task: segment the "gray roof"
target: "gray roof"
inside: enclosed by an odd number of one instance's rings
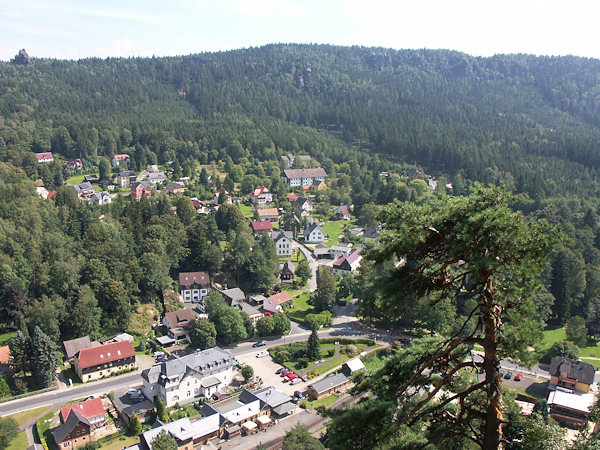
[[[300,197],[294,201],[293,207],[296,209],[303,209],[304,205],[308,203],[308,204],[312,205],[312,203],[308,198]]]
[[[73,430],[80,422],[82,422],[90,427],[90,423],[84,416],[74,409],[71,409],[68,416],[66,421],[60,426],[52,432],[52,434],[57,444],[58,445],[64,441],[64,440]]]
[[[339,374],[329,376],[308,386],[319,394],[341,385],[349,381],[349,380],[343,373],[337,373]]]
[[[275,388],[271,387],[268,387],[255,392],[254,391],[253,395],[272,408],[274,408],[285,403],[290,402],[292,398]]]
[[[90,182],[86,181],[76,185],[74,187],[77,192],[81,192],[85,191],[94,190],[94,188]]]
[[[283,265],[282,271],[284,271],[286,268],[290,270],[292,274],[295,274],[295,267],[292,262],[288,259]]]
[[[581,383],[591,385],[594,381],[595,373],[595,369],[593,365],[580,361],[576,361],[557,356],[552,359],[550,369],[550,375],[564,378],[568,378],[576,380]]]
[[[232,289],[227,289],[219,292],[222,294],[226,301],[230,306],[234,306],[244,301],[245,301],[246,297],[245,293],[239,288],[230,288]]]
[[[245,302],[243,302],[238,304],[241,310],[247,314],[251,317],[254,315],[262,315],[261,311],[260,311],[256,308]]]
[[[285,237],[291,240],[293,240],[293,232],[289,231],[275,231],[271,234],[272,238],[275,243],[282,238]]]
[[[312,222],[309,227],[304,230],[303,235],[306,237],[308,237],[312,231],[313,231],[316,229],[320,230],[323,234],[325,234],[322,229],[316,222]]]
[[[319,167],[320,168],[296,169],[292,169],[284,170],[284,176],[289,179],[292,178],[304,178],[327,177],[327,174],[323,168]]]
[[[378,232],[377,228],[371,227],[370,228],[366,228],[364,231],[364,237],[367,238],[377,238],[378,236]]]
[[[92,344],[90,340],[89,336],[85,336],[70,340],[64,341],[63,344],[67,358],[69,359],[75,356],[80,350],[85,349],[92,347]]]
[[[273,407],[273,412],[278,415],[282,415],[286,414],[295,409],[295,405],[291,402],[286,402],[274,408]]]
[[[214,386],[218,384],[221,384],[221,381],[217,378],[213,376],[211,376],[202,380],[201,386],[206,388]]]
[[[166,174],[164,172],[160,172],[156,173],[153,172],[148,175],[148,179],[151,180],[165,180],[168,178]]]

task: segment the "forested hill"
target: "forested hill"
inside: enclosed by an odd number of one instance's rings
[[[494,181],[501,179],[534,198],[558,195],[565,192],[598,193],[597,177],[600,166],[600,60],[571,57],[537,57],[526,55],[501,55],[481,59],[457,52],[441,50],[404,50],[314,45],[271,45],[259,48],[167,58],[87,59],[76,61],[34,59],[32,65],[0,62],[0,159],[22,166],[22,152],[51,150],[70,158],[82,156],[90,161],[130,148],[139,167],[155,154],[158,161],[193,158],[204,162],[221,159],[226,152],[236,162],[242,157],[262,159],[275,157],[277,152],[308,152],[321,161],[328,158],[340,163],[356,149],[387,155],[390,160],[420,164],[433,173],[453,175],[460,169],[466,178]]]

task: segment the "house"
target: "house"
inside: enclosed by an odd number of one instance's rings
[[[168,175],[164,172],[155,172],[157,173],[152,172],[154,173],[149,173],[148,178],[148,182],[154,185],[161,183],[162,183],[168,180]]]
[[[276,252],[279,257],[291,257],[293,252],[292,246],[293,240],[293,233],[289,231],[274,231],[271,236],[274,242]]]
[[[168,194],[179,194],[184,192],[185,190],[185,186],[183,183],[175,182],[168,182],[165,187],[167,191]]]
[[[314,180],[309,189],[312,192],[317,192],[326,189],[327,187],[326,183],[323,181],[318,180]]]
[[[210,280],[208,274],[204,272],[183,272],[179,274],[179,287],[181,296],[184,302],[200,303],[209,292],[210,288]]]
[[[291,154],[286,154],[288,155],[282,155],[281,158],[284,163],[290,168],[292,167],[296,158],[300,159],[305,167],[311,164],[312,160],[312,158],[308,155],[301,155],[295,156]]]
[[[293,202],[293,207],[301,217],[306,217],[310,215],[314,209],[314,205],[310,200],[304,197],[299,197]]]
[[[121,371],[133,369],[136,368],[135,351],[131,343],[127,341],[121,341],[80,350],[74,359],[74,370],[83,382],[99,379]]]
[[[407,173],[410,178],[415,179],[423,176],[424,174],[421,170],[414,168],[410,168]]]
[[[44,199],[44,200],[48,198],[49,191],[44,187],[36,187],[36,193],[40,198]]]
[[[282,281],[293,281],[294,279],[295,271],[295,267],[292,262],[288,259],[283,265],[283,266],[280,273],[280,277]]]
[[[174,311],[165,313],[163,320],[163,324],[167,329],[168,335],[174,339],[179,340],[188,339],[189,328],[193,326],[196,320],[196,317],[191,309],[184,309],[182,310]]]
[[[261,403],[261,411],[265,411],[267,416],[275,416],[280,418],[294,412],[297,406],[292,403],[292,398],[284,393],[273,387],[269,386],[254,392],[246,390],[242,391],[239,398],[241,402],[249,403],[258,399]]]
[[[60,413],[60,420],[63,424],[66,422],[71,411],[75,410],[83,416],[90,423],[92,430],[94,430],[103,427],[106,423],[106,413],[101,399],[97,397],[84,401],[80,402],[61,408]]]
[[[208,214],[210,210],[209,208],[205,206],[203,202],[199,201],[197,197],[192,197],[191,200],[193,205],[195,209],[198,214]]]
[[[320,226],[314,221],[303,233],[305,243],[324,243],[326,236],[324,232]]]
[[[300,197],[296,194],[290,193],[286,195],[286,199],[292,203],[292,205],[294,201]]]
[[[330,248],[330,257],[333,259],[344,256],[348,256],[352,251],[353,250],[352,243],[343,243],[339,242],[339,243],[331,247]]]
[[[279,215],[277,208],[258,208],[257,211],[258,216],[261,221],[263,220],[278,221]]]
[[[341,371],[348,377],[350,377],[357,372],[366,368],[362,361],[358,357],[347,361],[342,366]]]
[[[84,175],[84,182],[88,182],[92,184],[98,184],[99,180],[98,176],[97,176],[94,174],[86,174],[88,175]]]
[[[114,182],[111,180],[106,179],[102,179],[97,183],[101,186],[106,190],[110,191],[114,190],[115,186]]]
[[[82,337],[65,341],[63,341],[63,347],[67,360],[72,360],[81,350],[101,345],[99,342],[90,340],[89,336],[84,336]]]
[[[438,182],[435,178],[431,177],[429,177],[427,181],[428,182],[428,186],[433,190],[436,190],[438,183]]]
[[[92,186],[90,182],[85,182],[78,184],[74,185],[74,188],[77,193],[78,198],[83,199],[87,199],[91,198],[95,191],[94,187]]]
[[[129,168],[130,164],[130,156],[127,154],[117,154],[115,155],[114,155],[111,162],[113,168],[120,167]]]
[[[54,158],[52,152],[41,152],[39,153],[35,153],[38,163],[50,163],[54,161]]]
[[[327,377],[308,386],[307,389],[308,394],[311,399],[320,399],[328,396],[332,394],[342,393],[346,391],[352,383],[343,373],[339,373]]]
[[[249,316],[253,323],[253,325],[256,325],[256,323],[262,316],[263,318],[263,313],[256,308],[252,306],[246,302],[242,302],[237,304],[237,308],[241,311],[246,313]]]
[[[151,197],[151,191],[149,183],[146,180],[141,182],[134,182],[131,186],[131,197],[134,199],[139,200],[143,197]]]
[[[117,185],[121,188],[130,188],[132,183],[136,182],[136,176],[134,172],[132,171],[123,171],[118,173],[116,178],[117,180]]]
[[[261,221],[254,221],[251,223],[251,227],[255,235],[262,234],[269,234],[273,231],[273,227],[272,223],[268,220],[263,220]]]
[[[246,298],[246,294],[239,288],[232,288],[224,290],[218,291],[223,297],[228,306],[236,306],[243,302],[245,302]]]
[[[110,204],[112,200],[112,198],[108,192],[107,191],[104,191],[100,192],[95,192],[90,199],[90,203],[93,203],[97,205],[103,205]]]
[[[263,305],[263,310],[268,311],[274,313],[281,312],[288,307],[292,307],[292,298],[286,290],[277,294],[275,294],[265,299]]]
[[[291,187],[298,186],[311,186],[315,180],[322,181],[326,181],[327,175],[324,169],[319,167],[320,168],[296,169],[292,169],[284,170],[282,180],[286,185]]]
[[[261,207],[273,202],[273,194],[264,186],[259,186],[253,190],[253,191],[250,195],[250,199],[253,204]]]
[[[254,304],[258,305],[262,305],[263,304],[266,297],[261,294],[255,294],[257,295],[253,295],[249,296],[249,300]]]
[[[84,446],[92,441],[92,426],[89,421],[79,412],[75,409],[72,409],[69,413],[66,421],[52,431],[52,435],[58,448],[76,448]]]
[[[193,422],[187,417],[168,423],[157,422],[158,425],[142,433],[142,441],[149,450],[153,450],[152,441],[158,434],[164,431],[170,435],[176,442],[178,450],[186,450],[199,449],[206,445],[210,439],[222,436],[222,417],[216,412]]]
[[[377,239],[379,233],[377,228],[373,227],[369,227],[364,230],[364,237],[365,241],[371,241]]]
[[[359,237],[364,235],[364,228],[360,227],[352,227],[347,230],[349,234],[353,237]]]
[[[313,250],[313,254],[315,258],[320,259],[331,259],[330,249],[331,248],[323,244],[318,243]]]
[[[557,389],[550,393],[547,400],[551,417],[560,422],[569,425],[581,425],[586,421],[591,409],[595,402],[595,394],[591,392],[584,393],[580,392],[567,392]]]
[[[0,373],[8,373],[11,371],[11,367],[12,359],[10,349],[8,345],[0,347]]]
[[[135,413],[141,423],[147,423],[154,419],[155,415],[155,410],[154,403],[146,398],[142,399],[138,397],[132,398],[127,390],[125,390],[120,392],[122,393],[114,396],[113,401],[118,414],[126,425],[128,425],[133,414]]]
[[[215,205],[219,205],[219,198],[221,194],[222,190],[217,190],[214,195],[213,198],[213,204]],[[225,202],[220,202],[223,203],[232,204],[232,198],[231,194],[227,191],[223,191],[227,198]]]
[[[135,338],[131,335],[127,333],[123,332],[124,333],[118,333],[108,337],[100,342],[102,344],[112,343],[116,342],[127,341],[133,344]]]
[[[65,165],[66,169],[71,170],[78,170],[82,169],[82,160],[78,158],[74,159],[69,159]]]
[[[336,220],[351,220],[351,213],[349,207],[346,205],[340,205],[334,212],[334,216]]]
[[[333,262],[332,270],[334,274],[342,276],[352,274],[360,265],[362,258],[360,254],[360,248],[349,254],[348,256],[336,258]]]
[[[554,387],[558,387],[585,393],[590,391],[590,386],[594,383],[595,369],[593,365],[580,361],[576,361],[558,356],[552,358],[549,372],[551,377],[550,384],[550,388]]]
[[[220,386],[227,386],[233,378],[233,359],[229,354],[217,347],[208,349],[181,357],[177,357],[147,369],[142,372],[143,385],[142,390],[145,396],[152,401],[161,398],[165,403],[167,407],[171,407],[177,403],[183,404],[197,401],[201,397],[209,398],[217,391]]]

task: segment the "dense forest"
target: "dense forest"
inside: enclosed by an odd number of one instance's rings
[[[542,319],[562,325],[575,310],[593,323],[600,314],[600,237],[597,223],[600,164],[600,61],[586,58],[508,55],[480,58],[452,51],[411,50],[313,45],[271,45],[258,48],[166,58],[88,59],[69,61],[33,58],[30,65],[16,60],[0,63],[0,272],[2,323],[12,329],[25,319],[32,330],[37,324],[55,340],[81,333],[106,334],[122,330],[136,304],[155,301],[180,269],[228,270],[228,281],[250,280],[250,289],[259,292],[271,281],[274,269],[256,261],[268,261],[273,250],[270,242],[258,245],[230,224],[240,220],[234,212],[193,220],[182,212],[191,205],[162,197],[134,204],[121,198],[103,211],[107,215],[101,223],[94,208],[81,204],[64,183],[60,163],[39,166],[33,152],[51,151],[61,158],[82,158],[85,170],[96,170],[104,158],[119,153],[129,153],[134,170],[173,161],[179,174],[190,174],[194,164],[217,163],[245,192],[262,182],[283,199],[286,192],[279,178],[282,154],[308,154],[331,175],[330,204],[352,203],[359,218],[365,205],[390,203],[394,199],[419,202],[427,185],[408,178],[408,168],[416,167],[437,178],[441,190],[451,182],[450,195],[465,195],[475,181],[504,185],[516,194],[518,210],[561,224],[568,238],[554,251],[543,278],[548,291],[538,301]],[[48,189],[58,189],[56,201],[44,202],[35,196],[34,181],[40,178]],[[246,260],[227,253],[229,248],[248,248]],[[195,194],[209,198],[210,186],[203,179]],[[179,207],[177,217],[169,211],[174,203]],[[406,320],[419,321],[415,310]],[[94,317],[92,324],[79,319]],[[379,172],[391,173],[385,180]]]

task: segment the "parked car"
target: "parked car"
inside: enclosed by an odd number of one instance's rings
[[[516,375],[514,379],[514,381],[521,381],[522,377],[522,373],[521,375],[520,373]]]
[[[255,348],[267,345],[265,341],[260,341],[255,343],[251,346]]]
[[[272,313],[267,311],[268,312],[264,312],[264,316],[271,317],[272,317]]]
[[[268,351],[264,350],[259,352],[256,355],[257,359],[258,358],[264,357],[269,355]]]
[[[504,371],[502,370],[500,370],[499,373],[502,378],[504,375]]]
[[[298,377],[297,377],[293,379],[290,384],[297,384],[301,382],[302,380]]]
[[[288,374],[292,373],[292,371],[288,369],[286,369],[282,372],[280,373],[284,376],[290,375]]]
[[[275,373],[279,375],[280,375],[287,370],[286,368],[282,367],[283,368],[279,368]]]
[[[297,404],[298,404],[300,400],[299,398],[294,396],[293,398],[292,396],[292,403]]]
[[[508,379],[507,380],[511,379],[513,374],[511,373],[513,372],[508,372],[504,375],[504,379]]]
[[[303,399],[307,397],[307,394],[303,392],[297,390],[294,392],[294,396],[296,396],[298,398]]]
[[[287,376],[291,379],[295,379],[299,377],[298,376],[297,374],[292,372],[293,373],[291,373]]]
[[[284,377],[282,381],[285,383],[291,380],[287,375],[285,376]]]

